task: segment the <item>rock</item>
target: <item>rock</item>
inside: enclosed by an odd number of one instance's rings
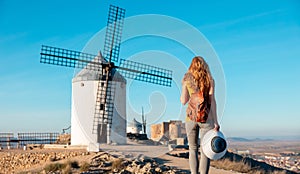
[[[149,163],[145,163],[147,164],[143,167],[149,169],[152,167],[152,163],[151,162],[147,162]]]
[[[87,168],[87,172],[100,173],[121,173],[125,174],[130,173],[174,173],[175,170],[169,167],[164,165],[160,165],[153,159],[145,156],[141,156],[137,158],[124,158],[120,159],[120,156],[110,154],[106,152],[97,152],[93,157],[89,158],[90,160],[89,167]],[[41,165],[46,162],[50,162],[54,161],[59,163],[63,159],[69,159],[76,156],[81,156],[88,155],[91,153],[79,151],[57,151],[51,152],[43,151],[37,151],[33,150],[31,151],[20,151],[17,153],[1,153],[0,160],[0,171],[4,173],[16,173],[16,171],[23,171],[31,168],[37,165]],[[52,173],[60,173],[64,172],[66,173],[70,172],[79,173],[79,169],[73,167],[69,165],[69,167],[63,170]]]
[[[31,168],[35,165],[40,164],[42,164],[47,161],[57,161],[57,160],[70,158],[76,156],[83,155],[82,151],[78,151],[72,152],[74,151],[59,152],[55,153],[53,152],[49,152],[29,151],[18,151],[20,152],[16,152],[10,153],[11,152],[1,153],[0,156],[0,173],[15,173],[15,171],[22,171]]]
[[[155,172],[161,173],[162,171],[162,169],[160,167],[156,167],[155,170]]]
[[[57,140],[56,143],[57,144],[66,144],[70,145],[71,143],[71,135],[69,134],[63,134],[59,135]]]

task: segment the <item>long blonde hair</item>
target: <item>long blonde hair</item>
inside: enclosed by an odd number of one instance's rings
[[[204,92],[206,94],[208,94],[209,91],[211,86],[211,77],[212,79],[208,65],[204,59],[204,58],[200,56],[197,56],[193,58],[191,64],[189,68],[189,72],[193,75],[195,81],[200,90]]]

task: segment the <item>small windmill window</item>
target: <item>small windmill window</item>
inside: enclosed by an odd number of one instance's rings
[[[100,104],[100,110],[104,110],[104,104]]]

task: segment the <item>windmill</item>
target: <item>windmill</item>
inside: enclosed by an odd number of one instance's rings
[[[120,105],[126,105],[126,90],[123,86],[127,83],[124,77],[136,80],[170,87],[172,80],[172,71],[165,69],[132,61],[121,59],[119,60],[119,55],[123,23],[124,23],[125,9],[116,6],[110,5],[106,30],[103,53],[103,57],[100,51],[98,55],[96,55],[43,45],[42,44],[40,62],[42,63],[82,69],[73,80],[72,93],[77,90],[81,90],[81,88],[76,86],[78,78],[87,80],[92,79],[93,83],[88,82],[84,83],[83,82],[79,83],[82,89],[86,86],[96,86],[95,96],[92,91],[85,90],[85,95],[91,95],[91,97],[84,96],[80,100],[75,97],[83,94],[72,94],[72,107],[75,100],[82,103],[82,100],[92,101],[90,99],[95,99],[93,102],[94,108],[92,109],[91,104],[84,106],[77,106],[81,108],[76,110],[72,109],[71,132],[71,145],[86,145],[112,142],[111,129],[117,112],[116,108],[115,97],[119,97],[122,101]],[[126,107],[120,110],[124,110],[118,116],[123,118],[122,125],[125,121],[124,134],[126,139]],[[125,90],[125,94],[120,97],[120,94],[116,94],[119,90]],[[81,115],[76,115],[76,112],[82,108],[84,108]],[[88,119],[92,120],[90,123],[86,124],[81,120],[88,120]],[[89,114],[91,110],[93,110],[93,114]],[[82,144],[84,138],[87,140]],[[85,108],[90,108],[87,112]],[[118,141],[117,137],[114,141]]]
[[[144,110],[142,106],[142,121],[143,129],[143,133],[146,134],[146,116],[144,114]]]

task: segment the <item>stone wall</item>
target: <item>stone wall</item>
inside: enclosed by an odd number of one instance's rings
[[[151,139],[157,139],[158,138],[163,134],[162,129],[162,124],[154,124],[156,125],[151,125]]]
[[[48,152],[43,150],[39,151],[28,151],[14,150],[10,150],[12,151],[5,152],[1,152],[0,157],[0,173],[13,173],[17,171],[23,171],[27,169],[29,169],[37,165],[40,165],[45,163],[46,162],[58,161],[60,160],[72,158],[76,156],[81,156],[88,155],[89,153],[85,151],[65,151],[57,152],[51,151],[53,152]]]
[[[152,140],[156,140],[158,141],[162,136],[166,137],[170,140],[174,140],[178,138],[184,138],[186,137],[185,124],[181,122],[183,121],[177,120],[172,120],[168,122],[164,122],[157,124],[151,125],[151,138]]]

